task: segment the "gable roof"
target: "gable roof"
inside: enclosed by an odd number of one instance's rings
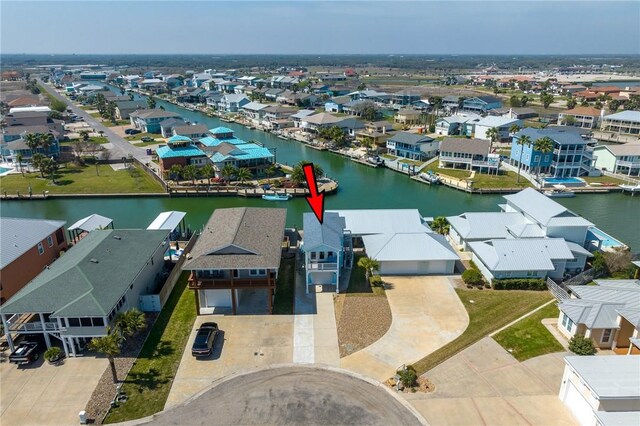
[[[570,260],[575,258],[563,238],[531,238],[529,239],[496,239],[480,242],[469,242],[469,247],[491,271],[551,271],[555,269],[552,260]]]
[[[38,219],[14,218],[0,217],[0,269],[5,267],[52,234],[65,225],[64,221]]]
[[[390,141],[412,145],[419,145],[419,144],[432,142],[435,139],[419,134],[401,131],[392,136],[389,140]]]
[[[539,223],[545,226],[592,226],[593,224],[585,219],[569,211],[568,209],[532,188],[527,188],[517,193],[503,196],[508,203],[532,218]]]
[[[72,231],[78,229],[82,231],[89,232],[101,228],[105,228],[113,223],[113,219],[97,214],[93,214],[79,220],[70,226],[67,230]]]
[[[343,120],[342,118],[333,115],[325,112],[323,112],[316,114],[307,116],[302,119],[303,122],[307,122],[313,124],[319,125],[326,124],[332,124],[337,123]]]
[[[63,256],[59,258],[1,307],[3,313],[52,313],[52,317],[76,317],[107,316],[147,264],[149,260],[158,248],[163,245],[168,234],[166,231],[128,230],[95,230],[82,239]]]
[[[180,115],[176,113],[168,111],[165,111],[161,109],[154,109],[152,110],[139,110],[132,113],[131,112],[131,116],[138,117],[143,119],[156,118],[180,118]]]
[[[525,224],[527,223],[526,219],[519,213],[515,212],[470,212],[455,216],[450,216],[446,218],[450,224],[462,238],[469,239],[489,239],[510,238],[509,226]]]
[[[191,257],[184,263],[183,268],[187,270],[208,269],[234,269],[279,268],[287,209],[241,207],[243,208],[230,208],[216,209],[205,226],[200,236],[190,253]]]
[[[565,361],[581,378],[599,399],[611,398],[632,399],[636,399],[640,398],[640,356],[632,355],[627,356],[569,356],[565,357]]]
[[[173,130],[176,135],[180,135],[203,134],[207,134],[208,130],[207,126],[199,124],[197,125],[190,125],[176,126]]]
[[[446,138],[441,141],[440,148],[440,152],[452,152],[470,154],[475,155],[488,156],[491,146],[491,142],[487,140],[459,138]]]
[[[346,225],[345,218],[341,216],[336,212],[326,212],[322,224],[318,221],[313,213],[309,212],[303,214],[303,227],[304,231],[303,250],[310,251],[318,247],[325,246],[330,247],[339,252],[342,248],[343,244],[344,232]]]

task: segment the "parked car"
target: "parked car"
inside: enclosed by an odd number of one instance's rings
[[[192,348],[192,355],[195,357],[203,357],[211,355],[219,331],[217,323],[211,322],[206,322],[201,325],[197,332]]]
[[[147,136],[145,136],[141,138],[141,141],[144,142],[150,142],[154,141],[154,138]]]
[[[19,365],[26,365],[31,363],[39,358],[39,346],[37,342],[25,341],[20,343],[10,355],[9,358],[9,362]]]
[[[133,135],[141,133],[141,131],[136,129],[126,129],[125,132],[125,134],[129,135]]]

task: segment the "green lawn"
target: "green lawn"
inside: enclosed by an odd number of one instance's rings
[[[456,289],[456,292],[467,310],[470,321],[466,330],[456,339],[412,365],[419,375],[426,372],[484,337],[552,299],[551,295],[547,292],[525,291],[507,291]]]
[[[398,158],[394,156],[389,154],[381,154],[380,156],[384,158],[392,160],[396,160]]]
[[[92,165],[82,166],[68,165],[59,169],[56,179],[56,184],[52,183],[50,179],[42,179],[39,173],[12,174],[8,176],[0,177],[0,191],[15,195],[18,190],[23,195],[28,194],[28,189],[30,184],[34,194],[40,194],[44,191],[48,191],[53,194],[90,194],[94,193],[101,194],[124,193],[150,193],[163,192],[162,186],[136,165],[132,169],[115,171],[108,165],[98,165],[98,175],[96,175],[96,167]]]
[[[188,272],[183,272],[153,327],[143,346],[137,359],[125,380],[122,389],[128,396],[128,401],[116,408],[112,408],[105,419],[105,423],[113,423],[136,419],[151,415],[163,409],[196,317],[195,300],[195,292],[187,288]]]
[[[95,118],[96,118],[100,119],[101,117],[100,113],[98,112],[92,112],[94,113],[90,113],[89,115]]]
[[[399,161],[402,163],[404,163],[417,166],[421,166],[425,163],[423,162],[407,159],[403,159]]]
[[[94,136],[89,138],[87,142],[87,143],[98,144],[104,144],[109,142],[108,138],[103,136]],[[60,143],[61,146],[70,145],[72,145],[79,142],[85,142],[80,139],[71,139],[73,140],[65,141]]]
[[[626,183],[623,180],[613,177],[602,175],[604,176],[596,177],[580,177],[583,179],[588,183],[590,184],[595,183],[599,183],[605,185],[618,185]]]
[[[520,182],[517,182],[517,173],[509,171],[501,171],[500,175],[480,173],[476,172],[473,181],[473,188],[526,188],[532,186],[530,182],[523,177],[520,177]]]
[[[139,147],[144,147],[154,145],[165,144],[164,140],[162,140],[158,139],[160,140],[156,140],[149,142],[139,142],[133,143],[134,146]]]
[[[455,178],[464,180],[470,176],[470,172],[467,170],[457,169],[439,168],[439,162],[435,161],[427,166],[427,167],[422,170],[425,172],[428,170],[433,172],[449,176]]]
[[[541,322],[545,318],[557,318],[559,314],[559,310],[555,302],[546,306],[530,316],[524,319],[495,335],[493,339],[520,361],[550,353],[564,351],[563,347]]]
[[[386,296],[385,291],[383,287],[375,287],[370,285],[366,278],[365,269],[357,265],[359,259],[366,256],[363,254],[354,254],[354,260],[353,267],[351,271],[348,287],[346,292],[346,296]]]
[[[273,314],[286,315],[291,315],[293,313],[295,278],[295,257],[289,258],[283,257],[280,265],[276,287],[276,292],[274,297]]]
[[[136,135],[127,136],[124,138],[130,141],[137,141],[141,140],[142,137],[153,137],[151,138],[161,137],[161,135],[157,134],[142,132],[143,133],[134,134]]]
[[[127,125],[131,123],[129,120],[116,120],[116,122],[115,123],[110,121],[111,120],[105,120],[101,123],[105,126],[108,127],[120,126],[124,126]]]

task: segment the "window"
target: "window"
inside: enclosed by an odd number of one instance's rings
[[[68,322],[70,327],[76,327],[80,326],[80,320],[77,318],[68,318]]]
[[[38,243],[37,247],[39,255],[42,255],[44,252],[44,247],[41,241],[40,243]]]
[[[604,329],[602,335],[601,343],[608,343],[610,340],[612,332],[612,329]]]
[[[314,260],[316,259],[317,253],[315,252],[311,252],[311,259]]]
[[[48,247],[52,247],[53,245],[53,239],[51,235],[47,237],[47,239]]]
[[[233,272],[233,278],[238,278],[239,276],[239,271],[236,269],[234,269]]]
[[[320,252],[319,255],[320,260],[324,260],[325,258],[325,252]]]
[[[80,321],[81,326],[86,327],[91,327],[92,325],[91,318],[81,318]]]
[[[328,257],[330,257],[330,258],[334,256],[334,252],[330,251],[328,253]]]
[[[93,317],[92,320],[93,326],[104,326],[104,319],[100,317]]]
[[[562,325],[565,329],[566,327],[566,326],[568,318],[566,314],[564,313],[563,312],[562,321]]]
[[[266,270],[264,269],[251,269],[249,273],[252,276],[265,276],[266,274]]]

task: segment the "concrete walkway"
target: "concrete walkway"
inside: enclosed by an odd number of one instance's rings
[[[384,281],[389,284],[386,292],[392,315],[392,323],[386,334],[380,339],[371,345],[342,359],[340,365],[341,367],[364,375],[382,382],[393,376],[398,368],[404,364],[413,363],[458,337],[466,329],[469,319],[466,311],[446,276],[421,276],[419,277],[383,277]]]
[[[545,355],[520,363],[491,338],[487,337],[424,374],[435,386],[435,391],[431,393],[402,394],[426,419],[430,424],[463,425],[572,425],[576,423],[572,416],[559,399],[558,395],[564,368],[564,352]]]

